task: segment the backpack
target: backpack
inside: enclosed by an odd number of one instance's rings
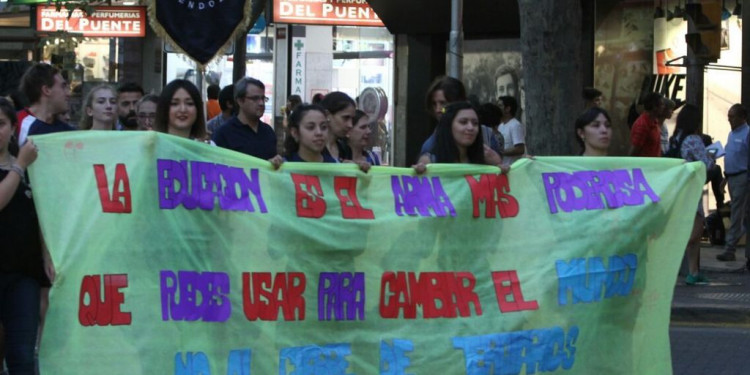
[[[667,150],[663,156],[673,158],[682,158],[681,153],[681,148],[682,144],[686,137],[682,137],[681,140],[678,134],[674,136],[669,140],[669,146]]]

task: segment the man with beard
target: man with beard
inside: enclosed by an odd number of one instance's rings
[[[132,82],[126,82],[119,86],[117,90],[117,105],[118,121],[116,127],[117,130],[138,130],[138,124],[136,110],[136,104],[144,96],[144,89],[139,85]]]

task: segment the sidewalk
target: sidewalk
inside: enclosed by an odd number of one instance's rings
[[[750,273],[745,268],[744,246],[737,250],[737,261],[727,262],[721,262],[716,259],[716,255],[723,252],[723,247],[704,244],[701,249],[701,269],[711,282],[709,285],[689,286],[684,283],[684,277],[679,277],[677,281],[672,302],[672,309],[671,322],[676,323],[744,324],[750,324]]]

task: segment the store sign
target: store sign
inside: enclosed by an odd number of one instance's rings
[[[65,31],[75,33],[80,33],[88,37],[145,37],[146,17],[145,7],[94,7],[95,12],[87,16],[81,9],[75,9],[71,16],[67,9],[56,10],[55,6],[38,6],[37,11],[37,31],[48,32]]]
[[[292,56],[292,82],[291,86],[293,95],[300,95],[304,101],[305,99],[305,78],[306,52],[305,45],[306,39],[303,37],[293,37],[292,40],[293,51]]]
[[[654,39],[653,74],[646,75],[642,83],[641,96],[649,92],[657,92],[677,103],[681,103],[685,100],[686,74],[686,68],[681,65],[685,62],[683,58],[687,55],[687,46],[684,39],[688,27],[687,22],[681,18],[676,18],[668,20],[664,17],[654,19]]]
[[[274,0],[274,4],[273,12],[274,22],[296,24],[325,25],[354,26],[385,26],[375,12],[369,5],[366,0],[321,0],[313,2],[306,0]]]

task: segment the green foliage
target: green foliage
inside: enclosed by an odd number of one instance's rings
[[[70,18],[76,9],[80,9],[84,14],[89,15],[93,14],[95,10],[92,4],[96,3],[98,4],[104,2],[99,2],[84,0],[77,1],[59,0],[49,0],[47,4],[54,2],[55,7],[57,11],[61,11],[63,8],[68,11],[68,18]],[[103,3],[110,3],[108,1]]]

